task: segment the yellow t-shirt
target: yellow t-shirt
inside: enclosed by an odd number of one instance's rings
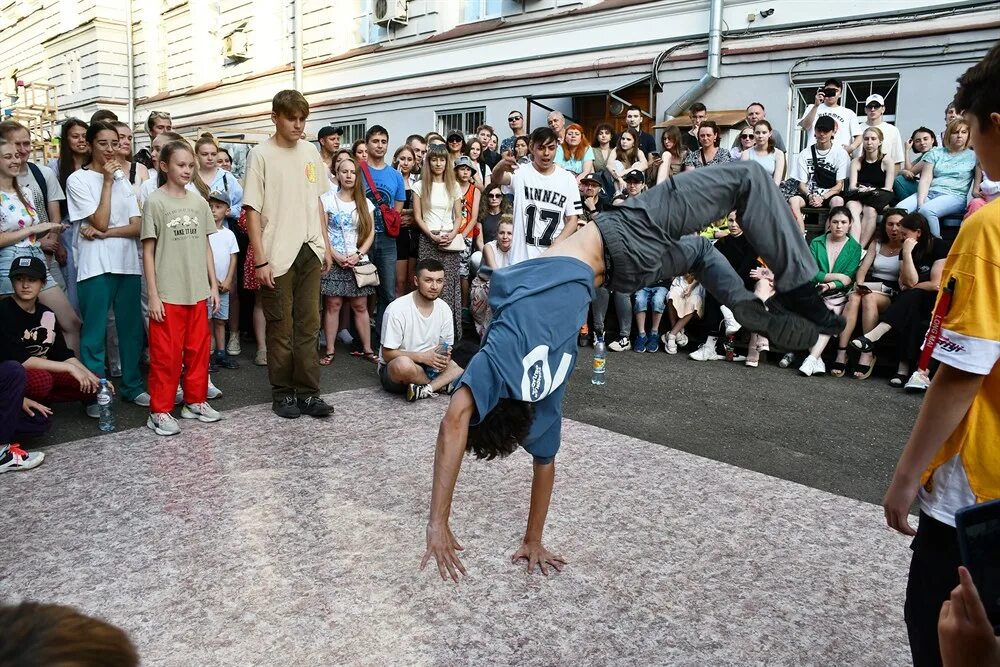
[[[966,415],[945,443],[923,475],[919,501],[924,512],[943,522],[954,525],[954,513],[963,506],[1000,498],[1000,200],[994,200],[964,222],[947,258],[941,284],[946,285],[953,276],[956,280],[951,306],[942,323],[941,336],[933,352],[934,358],[957,369],[986,376]]]
[[[264,253],[276,278],[288,272],[303,244],[308,244],[322,261],[325,251],[324,236],[327,224],[320,212],[319,199],[329,187],[324,164],[317,149],[308,142],[301,140],[292,148],[280,148],[273,138],[256,146],[249,152],[244,189],[243,205],[248,206],[261,214]]]

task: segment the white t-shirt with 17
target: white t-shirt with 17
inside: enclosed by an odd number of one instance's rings
[[[538,257],[552,244],[562,231],[567,217],[581,215],[582,205],[578,183],[572,173],[556,165],[551,173],[546,175],[537,171],[532,163],[520,165],[511,175],[511,186],[514,196],[513,225],[513,243],[510,251],[512,264]]]

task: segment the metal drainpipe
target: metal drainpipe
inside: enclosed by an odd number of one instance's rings
[[[302,4],[303,0],[294,0],[293,21],[293,88],[301,93],[302,87],[303,66],[302,51],[303,47],[302,24]]]
[[[709,16],[709,23],[707,61],[706,70],[702,77],[680,96],[671,103],[664,113],[666,118],[673,118],[685,110],[705,92],[713,86],[721,76],[721,51],[723,0],[711,0]]]
[[[126,21],[127,79],[128,98],[127,105],[127,112],[129,127],[132,128],[135,122],[135,93],[134,60],[133,25],[132,6],[132,0],[126,0]]]

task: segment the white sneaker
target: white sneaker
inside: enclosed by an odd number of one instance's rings
[[[413,402],[424,399],[437,397],[437,394],[431,388],[429,384],[420,385],[412,383],[407,386],[406,399],[409,402]]]
[[[930,382],[928,376],[923,372],[918,370],[913,372],[904,387],[904,391],[908,393],[922,393],[927,391]]]
[[[27,470],[37,467],[43,462],[45,455],[43,452],[28,452],[16,444],[10,444],[0,447],[0,473]]]
[[[682,348],[687,346],[690,340],[683,330],[676,334],[676,343],[678,348]]]
[[[678,347],[676,335],[672,334],[668,334],[665,343],[665,352],[672,355],[677,353]]]
[[[826,373],[825,365],[822,359],[808,355],[803,361],[798,370],[803,376],[810,377],[814,375],[820,375]]]
[[[196,404],[186,404],[182,407],[181,416],[184,419],[196,419],[205,423],[213,423],[221,420],[221,414],[213,408],[206,402]]]
[[[148,392],[142,392],[130,401],[136,405],[144,407],[149,407],[151,400],[151,398]]]
[[[87,404],[85,408],[85,412],[87,416],[94,419],[98,419],[100,416],[100,409],[98,404],[94,401]]]
[[[160,436],[168,436],[180,433],[179,425],[172,415],[168,413],[151,413],[147,420],[146,426]]]
[[[728,307],[724,305],[720,307],[725,327],[725,332],[728,336],[736,333],[741,329],[741,325],[736,320],[732,312]]]
[[[632,347],[631,343],[628,337],[626,336],[611,342],[608,346],[609,349],[616,352],[622,352],[630,350]]]
[[[702,344],[698,349],[688,355],[690,359],[697,361],[710,361],[721,360],[725,358],[724,356],[717,353],[715,347],[715,340]]]
[[[207,398],[211,399],[222,398],[223,392],[214,385],[209,375],[208,384]]]
[[[231,356],[239,356],[241,353],[241,345],[239,332],[230,332],[228,342],[226,349],[227,354]]]
[[[257,350],[254,360],[255,365],[260,366],[267,366],[267,356],[266,349],[261,348]]]
[[[337,340],[338,340],[346,345],[350,345],[355,341],[347,329],[341,329],[337,335]]]

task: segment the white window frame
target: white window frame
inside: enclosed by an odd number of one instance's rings
[[[341,144],[342,148],[350,149],[351,144],[358,139],[364,139],[367,129],[367,118],[332,121],[324,124],[334,127],[340,127],[343,131],[341,138]]]
[[[486,107],[476,107],[439,110],[435,112],[435,127],[442,136],[447,136],[448,132],[457,129],[467,136],[475,133],[476,127],[485,123]],[[462,120],[455,124],[453,118],[460,115]]]
[[[876,72],[867,75],[843,77],[833,73],[826,75],[814,74],[797,78],[793,86],[793,98],[795,102],[795,116],[793,120],[794,137],[786,141],[787,147],[797,146],[796,152],[804,148],[806,141],[806,132],[798,125],[798,121],[804,116],[806,107],[814,102],[816,90],[823,86],[824,81],[830,78],[839,78],[843,83],[841,94],[841,105],[854,111],[859,118],[865,119],[864,101],[872,93],[881,94],[885,100],[884,121],[895,124],[898,94],[899,74],[894,72]]]
[[[485,20],[502,16],[504,0],[464,0],[462,7],[462,16],[463,22],[468,23]]]

